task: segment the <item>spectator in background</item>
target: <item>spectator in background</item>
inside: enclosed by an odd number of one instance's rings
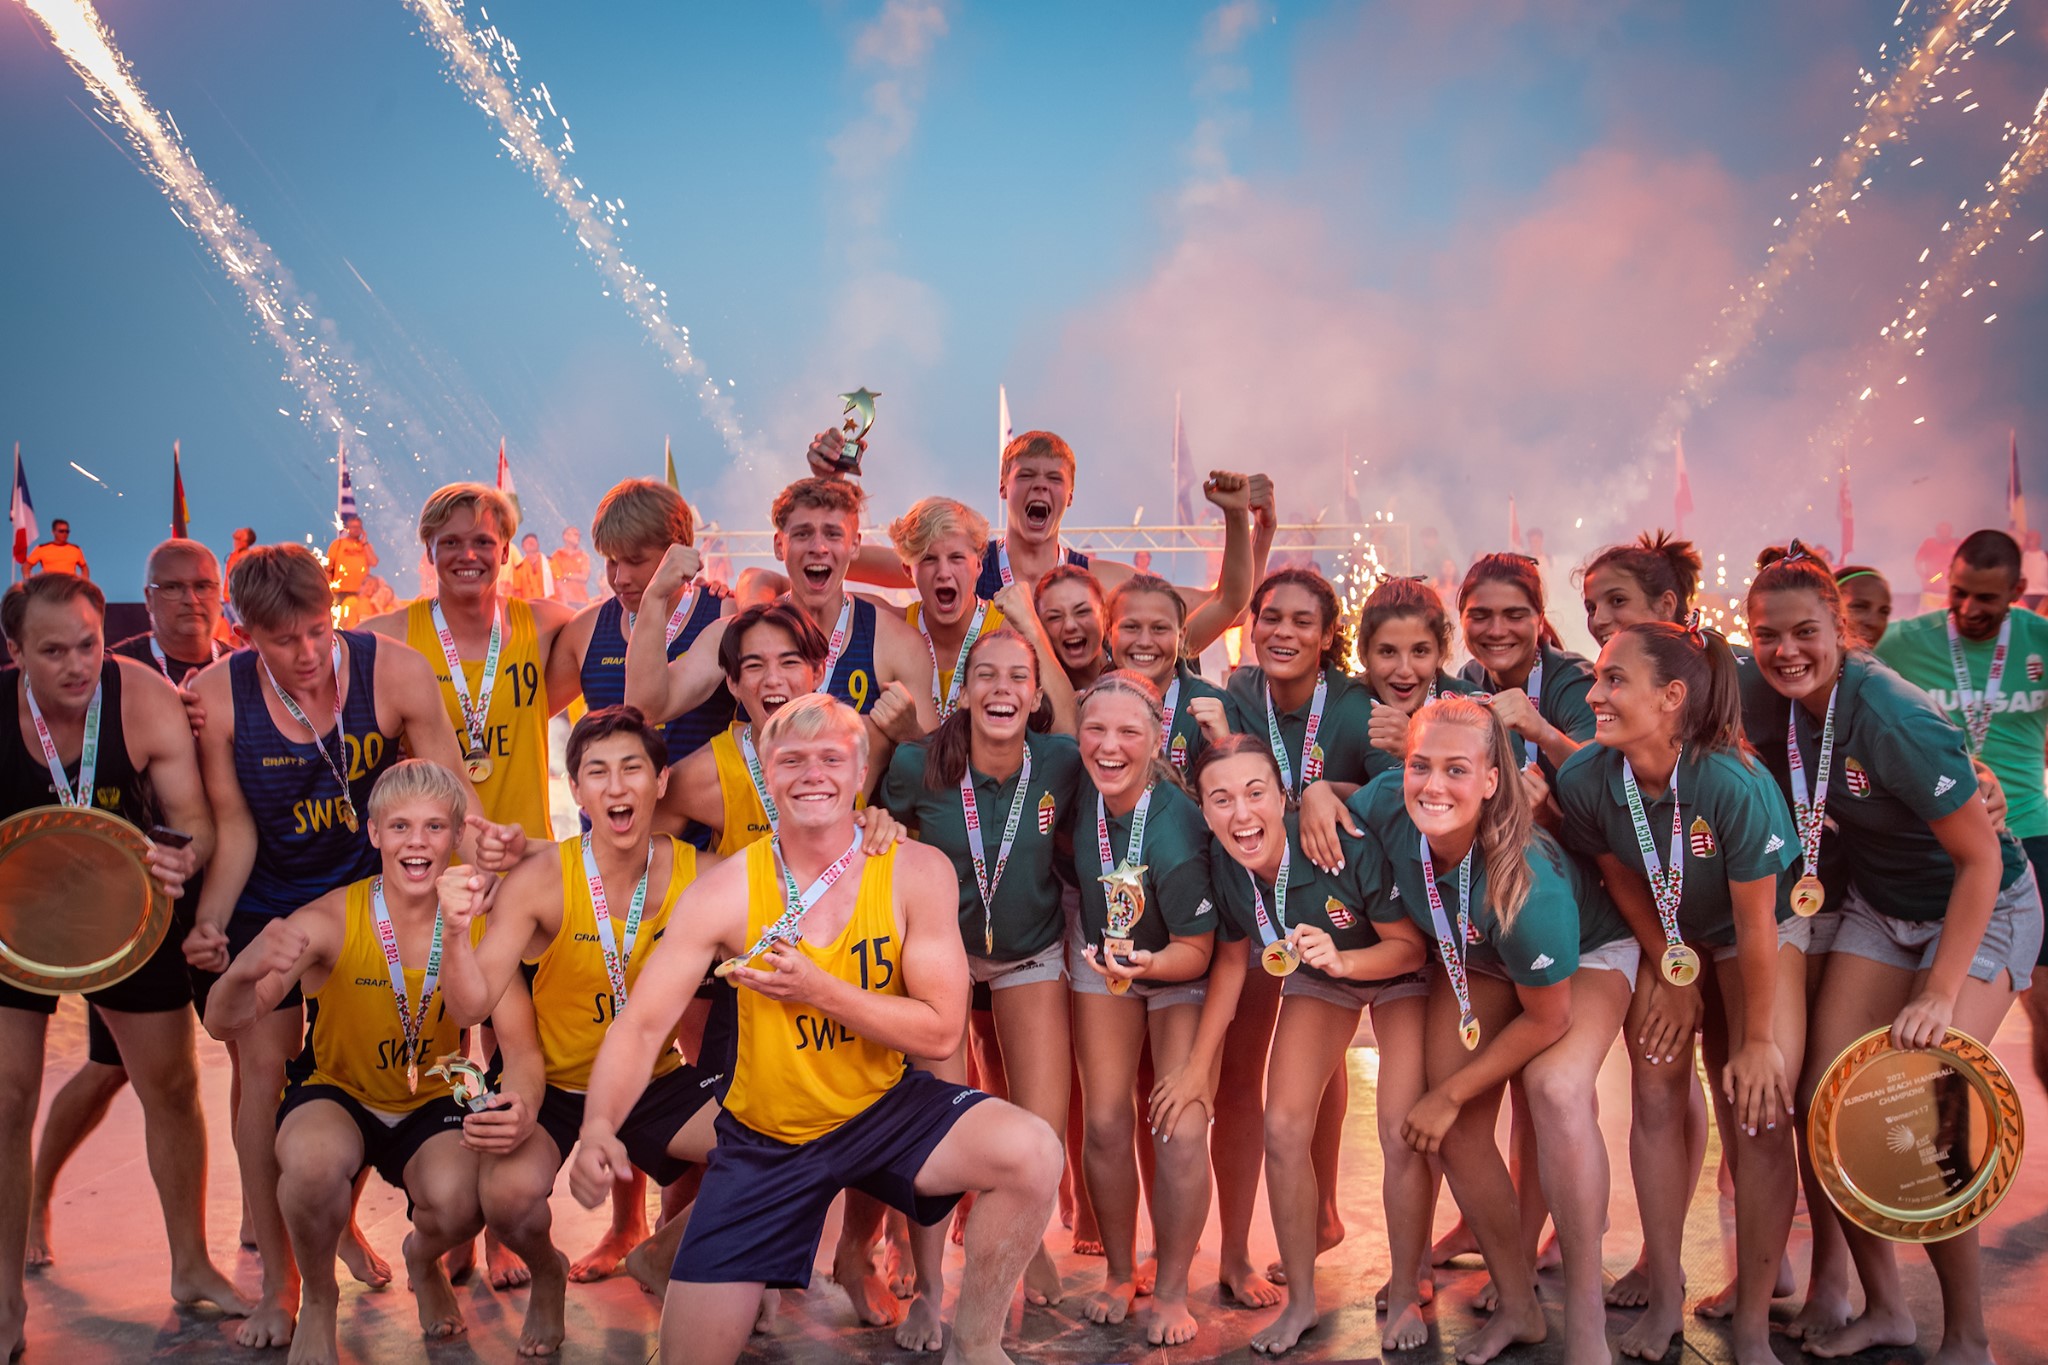
[[[2048,594],[2048,552],[2043,551],[2041,532],[2030,530],[2023,535],[2022,576],[2027,587],[2020,601],[2028,610],[2039,612],[2044,596]]]
[[[397,605],[396,592],[388,582],[376,574],[365,575],[359,596],[360,614],[366,619],[394,610]]]
[[[1959,543],[1949,522],[1938,523],[1933,534],[1923,541],[1916,552],[1915,566],[1921,589],[1920,611],[1946,610],[1948,601],[1947,573]]]
[[[1864,646],[1875,650],[1886,634],[1893,611],[1893,599],[1888,581],[1878,569],[1864,565],[1845,565],[1835,572],[1846,616]]]
[[[256,534],[253,527],[237,528],[232,534],[232,548],[222,569],[222,584],[223,614],[226,620],[232,623],[235,619],[226,585],[236,563],[255,544]]]
[[[360,517],[352,515],[344,519],[342,535],[331,542],[327,554],[327,566],[335,603],[339,611],[337,626],[345,629],[354,627],[371,614],[362,610],[358,599],[367,573],[379,563],[378,556],[367,539]]]
[[[430,554],[423,548],[417,564],[417,571],[418,592],[415,600],[426,600],[438,596],[438,576],[435,572]]]
[[[51,524],[52,540],[38,546],[29,553],[26,562],[26,573],[32,577],[39,573],[71,575],[88,580],[90,575],[85,555],[81,548],[69,541],[70,524],[66,520],[56,519]]]
[[[550,560],[541,550],[538,535],[528,532],[520,541],[518,559],[512,570],[511,592],[522,599],[531,600],[551,599],[554,595],[554,578]]]
[[[1133,569],[1140,574],[1152,572],[1152,552],[1148,549],[1139,549],[1133,556]]]
[[[581,547],[580,529],[571,525],[563,530],[560,547],[550,556],[556,599],[573,610],[579,610],[589,603],[589,577],[592,565],[588,555]]]

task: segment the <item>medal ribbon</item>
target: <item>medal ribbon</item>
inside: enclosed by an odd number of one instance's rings
[[[950,716],[957,707],[957,697],[963,685],[962,675],[968,655],[983,629],[990,603],[978,599],[975,611],[958,652],[951,686],[942,689],[941,678],[935,644],[925,622],[925,613],[921,606],[918,616],[918,629],[925,643],[933,665],[932,697],[941,719]]]
[[[1299,789],[1295,784],[1293,768],[1279,727],[1270,684],[1266,687],[1266,707],[1270,745],[1285,788],[1289,795],[1299,797],[1304,789],[1320,777],[1323,764],[1314,752],[1328,691],[1328,680],[1325,674],[1319,676],[1313,693],[1302,746],[1302,780]]]
[[[772,832],[779,829],[779,813],[772,797],[767,790],[757,751],[751,737],[751,723],[740,728],[739,743],[753,787],[767,817]]]
[[[488,719],[503,635],[503,611],[494,612],[489,640],[476,700],[473,706],[458,647],[446,622],[438,597],[431,605],[432,619],[463,719],[466,735],[470,742],[466,749],[467,754],[487,753]]]
[[[67,777],[52,736],[32,690],[24,677],[23,686],[31,716],[60,804],[66,807],[91,807],[94,797],[94,784],[103,696],[103,683],[96,684],[85,718],[80,761],[79,781],[75,792]]]
[[[995,543],[998,574],[1001,585],[1007,588],[1013,584],[1014,578],[1007,552],[1006,540],[1000,537]],[[1073,552],[1062,535],[1058,542],[1059,562],[1063,564],[1069,562]]]
[[[741,965],[749,962],[776,942],[798,943],[802,942],[801,921],[811,908],[823,897],[848,869],[860,848],[861,832],[857,829],[846,850],[825,869],[809,888],[800,891],[782,856],[778,836],[771,836],[771,849],[777,867],[782,873],[785,891],[785,911],[759,935],[755,942],[738,960]]]
[[[686,587],[664,628],[665,648],[672,645],[686,624],[695,600],[697,585],[693,582]],[[625,633],[629,640],[638,614],[625,612]]]
[[[613,1004],[613,1018],[627,1005],[626,977],[645,906],[654,850],[650,840],[647,861],[631,899],[623,931],[623,952],[615,937],[606,892],[595,859],[591,834],[586,832],[581,838],[582,860]]]
[[[974,790],[971,766],[964,771],[960,785],[960,797],[976,884],[984,909],[985,953],[992,955],[994,947],[993,930],[993,899],[1017,837],[1027,796],[1031,772],[1031,750],[1026,744],[992,874],[987,863],[978,805]]]
[[[1817,876],[1821,836],[1824,823],[1834,737],[1834,719],[1839,687],[1838,683],[1831,689],[1816,764],[1815,784],[1809,801],[1804,765],[1797,741],[1797,718],[1800,708],[1796,703],[1789,709],[1787,744],[1788,773],[1792,792],[1795,822],[1801,846],[1804,874]]]
[[[1284,847],[1275,882],[1274,914],[1269,918],[1265,901],[1259,889],[1256,875],[1246,868],[1251,887],[1256,921],[1262,939],[1262,946],[1269,946],[1286,937],[1289,932],[1286,922],[1286,899],[1291,867],[1291,844]],[[1279,926],[1277,932],[1274,927],[1276,920]]]
[[[1142,858],[1143,843],[1154,784],[1148,782],[1133,812],[1124,864],[1112,864],[1113,853],[1110,841],[1104,800],[1098,791],[1098,840],[1100,864],[1104,872],[1113,872],[1118,865],[1137,866]]]
[[[1461,1027],[1468,1021],[1475,1020],[1465,962],[1465,948],[1470,928],[1469,900],[1472,848],[1468,849],[1458,869],[1458,916],[1455,939],[1438,889],[1427,837],[1420,834],[1420,857],[1434,934],[1437,940],[1440,957],[1460,1009]]]
[[[375,930],[387,967],[388,981],[405,1040],[408,1090],[417,1093],[418,1045],[425,1018],[437,987],[443,952],[443,913],[437,901],[433,934],[429,957],[422,981],[418,1011],[410,1008],[395,929],[388,911],[381,876],[373,884],[371,897]]]
[[[153,634],[149,639],[149,646],[155,663],[167,681],[172,681],[168,664],[168,658]],[[209,640],[209,661],[217,661],[221,652],[218,640]]]
[[[1952,664],[1957,685],[1958,706],[1963,714],[1972,757],[1980,754],[1986,741],[1997,702],[2002,697],[2002,679],[2010,645],[2011,615],[2009,611],[2000,626],[1984,690],[1973,692],[1961,637],[1952,614],[1945,620]]]
[[[1181,680],[1177,672],[1163,696],[1161,707],[1161,756],[1171,762],[1172,731],[1178,708]]]
[[[1664,936],[1668,945],[1677,947],[1682,941],[1678,913],[1682,897],[1684,844],[1678,789],[1678,770],[1675,763],[1670,780],[1670,795],[1673,805],[1673,818],[1668,863],[1659,862],[1640,790],[1628,760],[1623,758],[1623,776],[1632,822]]]
[[[823,677],[828,686],[835,671],[848,636],[854,603],[850,595],[842,594],[842,607],[829,640],[828,652],[824,665]]]
[[[350,800],[350,791],[346,771],[346,736],[343,724],[343,708],[341,684],[341,642],[338,636],[333,640],[331,657],[335,679],[334,732],[343,762],[337,764],[305,713],[293,697],[278,683],[266,662],[262,661],[265,674],[273,692],[293,719],[307,730],[317,751],[340,787],[344,800]]]

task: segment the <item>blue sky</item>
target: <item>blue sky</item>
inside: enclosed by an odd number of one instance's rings
[[[864,384],[885,394],[872,459],[882,514],[929,490],[991,503],[995,385],[1007,382],[1017,426],[1061,430],[1082,454],[1078,524],[1162,519],[1168,429],[1178,389],[1198,462],[1271,469],[1292,515],[1335,503],[1340,449],[1350,443],[1369,504],[1448,529],[1468,552],[1502,539],[1507,492],[1564,557],[1663,517],[1671,495],[1658,418],[1714,335],[1715,313],[1785,235],[1771,225],[1857,122],[1858,65],[1885,79],[1877,45],[1917,33],[1924,0],[1894,29],[1895,3],[1695,4],[1576,0],[1330,5],[562,5],[503,0],[486,8],[574,130],[569,170],[625,208],[618,238],[732,398],[753,463],[742,467],[593,266],[399,3],[296,7],[243,0],[106,1],[99,9],[155,106],[174,117],[197,164],[270,247],[364,377],[374,532],[389,545],[409,539],[409,508],[438,481],[489,475],[503,435],[535,528],[548,544],[617,477],[658,471],[663,435],[672,435],[687,491],[727,526],[754,526],[841,390]],[[169,442],[182,439],[195,533],[220,545],[243,522],[272,539],[324,533],[332,508],[332,437],[303,422],[277,352],[35,23],[11,3],[0,34],[0,175],[15,191],[0,237],[9,326],[0,338],[0,439],[22,441],[41,516],[68,515],[105,579],[131,581],[166,519]],[[2025,123],[2048,80],[2048,25],[2005,18],[1873,175],[1684,429],[1701,532],[1739,552],[1797,531],[1834,543],[1835,472],[1846,455],[1854,477],[1860,546],[1902,562],[1936,515],[1971,524],[1998,515],[2006,429],[2017,426],[2030,472],[2048,441],[2038,362],[2048,338],[2038,189],[1944,305],[1919,357],[1876,358],[1876,331],[1924,275],[1915,259],[2004,160],[2003,120]],[[1847,424],[1866,368],[1889,387]]]

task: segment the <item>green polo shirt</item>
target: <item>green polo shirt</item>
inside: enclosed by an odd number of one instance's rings
[[[2008,652],[1981,757],[1999,779],[2007,798],[2007,824],[2016,837],[2026,839],[2048,834],[2048,793],[2044,793],[2044,751],[2048,751],[2048,619],[2016,607],[2009,614],[2011,628]],[[1936,705],[1968,733],[1948,639],[1948,611],[1940,610],[1892,624],[1874,651],[1878,658],[1931,697]],[[1988,681],[1997,639],[1961,641],[1973,700],[1980,696]]]
[[[1472,860],[1466,965],[1493,970],[1521,986],[1546,986],[1567,980],[1578,968],[1581,953],[1631,935],[1593,868],[1567,852],[1539,827],[1525,856],[1534,881],[1528,898],[1506,930],[1488,900],[1485,858],[1476,848]],[[1376,836],[1385,851],[1387,894],[1370,902],[1374,918],[1390,923],[1405,914],[1429,940],[1433,957],[1439,952],[1422,869],[1420,835],[1405,807],[1399,776],[1380,779],[1355,794],[1348,805],[1357,821]],[[1447,923],[1455,925],[1458,912],[1458,865],[1451,864],[1434,869]]]
[[[975,874],[958,785],[933,790],[925,785],[926,741],[897,747],[882,786],[881,804],[916,833],[919,841],[943,851],[953,862],[960,885],[958,910],[963,940],[970,955],[1017,962],[1059,942],[1065,930],[1055,848],[1056,836],[1074,821],[1082,769],[1075,740],[1067,736],[1029,733],[1026,739],[1032,770],[1013,849],[995,891],[993,911],[994,952],[985,952],[985,912]],[[988,874],[993,877],[1020,770],[1001,781],[971,770]]]
[[[1367,730],[1374,701],[1368,688],[1337,669],[1323,673],[1329,684],[1316,742],[1324,753],[1322,777],[1336,782],[1359,783],[1367,780],[1374,751]],[[1267,692],[1263,670],[1255,666],[1244,666],[1232,673],[1226,691],[1226,713],[1232,731],[1268,738]],[[1275,712],[1297,791],[1303,782],[1302,748],[1313,693],[1298,708]]]
[[[1835,704],[1835,742],[1825,814],[1840,832],[1835,844],[1854,885],[1879,912],[1898,919],[1929,922],[1945,917],[1955,866],[1929,825],[1976,799],[1977,786],[1963,734],[1925,693],[1866,651],[1855,650],[1845,659]],[[1815,774],[1823,720],[1774,691],[1753,662],[1742,667],[1744,720],[1748,736],[1789,801],[1791,791],[1786,751],[1787,715],[1796,711],[1798,741],[1810,791]],[[2001,832],[2002,890],[2018,879],[2026,863],[2020,845],[2009,830]]]
[[[1142,865],[1143,909],[1130,934],[1135,948],[1156,952],[1167,947],[1170,939],[1215,933],[1218,922],[1211,887],[1209,830],[1193,800],[1178,788],[1163,782],[1154,786],[1147,816],[1143,847],[1137,860]],[[1098,945],[1106,934],[1106,890],[1098,878],[1122,863],[1129,851],[1131,815],[1106,814],[1111,856],[1109,867],[1102,864],[1096,823],[1098,794],[1085,773],[1079,784],[1073,828],[1074,866],[1078,881],[1085,942]]]
[[[1298,925],[1309,924],[1327,932],[1340,950],[1367,949],[1380,941],[1369,908],[1379,897],[1384,861],[1374,839],[1340,833],[1345,867],[1334,875],[1321,871],[1300,850],[1297,815],[1291,812],[1285,817],[1289,851],[1289,883],[1286,910],[1271,926],[1277,938]],[[1211,852],[1212,880],[1219,906],[1218,937],[1224,941],[1250,940],[1255,952],[1264,946],[1252,895],[1253,875],[1218,842]],[[1259,878],[1258,891],[1264,899],[1269,920],[1275,916],[1274,885]],[[1304,963],[1297,970],[1309,978],[1331,982],[1332,977]],[[1346,980],[1343,984],[1371,984]]]
[[[1198,723],[1190,712],[1189,703],[1194,698],[1212,698],[1224,701],[1226,717],[1230,714],[1228,694],[1193,672],[1185,659],[1177,665],[1175,676],[1180,683],[1171,725],[1165,732],[1167,756],[1175,771],[1184,774],[1205,745]]]
[[[1684,834],[1683,878],[1678,920],[1685,940],[1714,948],[1734,943],[1734,919],[1728,884],[1780,878],[1798,859],[1798,846],[1789,807],[1765,767],[1725,751],[1698,755],[1687,751],[1677,766],[1678,819]],[[1626,866],[1647,872],[1625,790],[1622,753],[1598,744],[1582,746],[1560,769],[1553,790],[1563,816],[1562,841],[1569,850],[1588,857],[1610,852]],[[1674,808],[1669,784],[1661,794],[1641,793],[1651,841],[1660,862],[1669,858]],[[1777,919],[1791,915],[1788,896],[1777,899]]]
[[[1581,744],[1592,741],[1597,728],[1594,714],[1587,698],[1595,679],[1594,665],[1582,656],[1540,643],[1537,654],[1542,663],[1539,697],[1534,698],[1539,715],[1560,732]],[[1460,673],[1461,679],[1490,693],[1505,690],[1476,660],[1468,662]],[[1525,765],[1529,760],[1527,741],[1517,733],[1510,735],[1519,762]],[[1541,771],[1554,784],[1558,768],[1539,752],[1536,757]]]

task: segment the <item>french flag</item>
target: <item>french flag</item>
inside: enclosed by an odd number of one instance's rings
[[[13,481],[10,502],[10,520],[13,530],[13,559],[16,565],[25,565],[29,551],[39,538],[39,531],[17,442],[14,449]]]

